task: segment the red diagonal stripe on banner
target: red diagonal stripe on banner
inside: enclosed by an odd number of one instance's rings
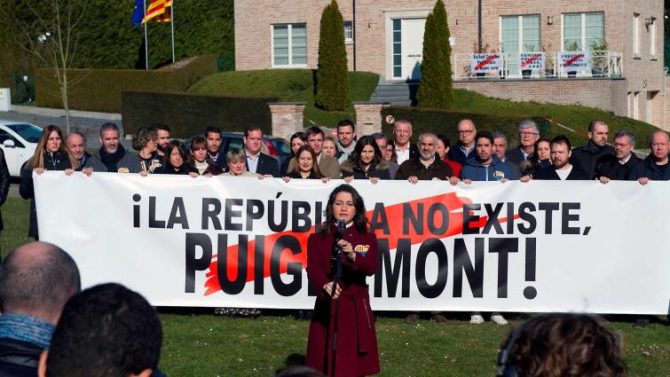
[[[540,58],[541,54],[538,53],[533,55],[526,60],[522,62],[521,67],[523,68],[531,64]]]
[[[575,61],[579,60],[585,56],[582,54],[578,54],[569,59],[565,62],[564,66],[571,66]]]
[[[489,56],[485,59],[479,63],[475,66],[475,70],[477,70],[481,69],[493,61],[499,56],[495,55],[492,55],[490,56]]]
[[[412,245],[420,243],[428,238],[445,238],[463,233],[463,205],[472,202],[467,198],[462,198],[453,193],[449,193],[384,207],[388,226],[388,235],[384,229],[376,229],[376,237],[387,239],[389,244],[389,249],[396,249],[400,239],[409,239]],[[310,234],[316,230],[312,226],[308,232],[298,232],[286,231],[267,235],[265,238],[264,277],[270,277],[271,250],[278,239],[283,236],[290,235],[296,238],[303,252],[296,255],[289,253],[282,254],[280,273],[286,273],[288,263],[297,262],[305,266],[307,262],[307,240]],[[448,228],[442,234],[433,234],[429,231],[427,214],[431,206],[441,204],[449,210]],[[205,289],[205,295],[211,295],[221,290],[217,274],[217,257],[213,256],[208,270],[206,274]],[[239,245],[230,245],[227,250],[226,276],[231,280],[237,278]],[[423,206],[423,215],[417,217],[422,219],[423,234],[418,234],[412,224],[408,224],[408,232],[404,232],[404,217],[410,212],[416,215]],[[249,240],[247,250],[247,282],[254,280],[254,256],[257,243],[253,240]],[[487,216],[482,216],[478,222],[471,222],[471,228],[483,228],[487,221]],[[436,215],[439,219],[432,222],[437,226],[441,227],[443,219],[441,215]],[[373,211],[367,211],[367,217],[374,222]],[[500,223],[506,222],[507,218],[499,218]]]

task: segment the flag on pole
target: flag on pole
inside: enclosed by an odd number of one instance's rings
[[[172,0],[150,0],[144,19],[143,18],[142,23],[146,23],[151,21],[160,22],[171,22],[171,12]]]
[[[135,7],[133,11],[131,19],[133,26],[140,26],[144,17],[144,0],[135,0]]]

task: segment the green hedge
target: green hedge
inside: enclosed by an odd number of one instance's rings
[[[121,112],[121,93],[127,91],[177,92],[184,91],[200,78],[216,72],[217,68],[217,55],[204,55],[188,59],[181,64],[154,70],[108,70],[72,69],[68,71],[71,81],[75,83],[70,90],[69,101],[71,109],[92,111],[111,112]],[[36,93],[38,106],[62,108],[62,104],[54,74],[53,69],[42,68],[37,70],[36,81]]]
[[[171,128],[173,137],[182,138],[189,138],[197,134],[201,134],[207,126],[215,126],[227,131],[244,131],[247,127],[252,125],[261,127],[266,134],[272,134],[271,119],[268,102],[276,102],[277,98],[253,98],[231,97],[177,93],[124,92],[122,96],[122,114],[124,130],[127,134],[135,133],[139,127],[160,123],[166,124]]]
[[[382,109],[382,120],[390,115],[397,119],[406,119],[412,122],[413,128],[413,141],[423,132],[433,132],[446,135],[453,145],[458,139],[457,124],[461,119],[468,118],[473,120],[478,131],[482,130],[497,131],[503,132],[506,136],[510,147],[518,143],[518,122],[529,117],[521,115],[517,116],[500,116],[492,114],[487,114],[453,111],[420,109],[409,107],[397,107],[393,106]],[[541,136],[553,136],[549,124],[544,117],[530,117],[539,125]],[[384,133],[392,135],[392,125],[384,124],[382,128]]]

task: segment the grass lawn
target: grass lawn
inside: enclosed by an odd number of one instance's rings
[[[242,71],[236,72],[223,72],[204,77],[189,88],[189,92],[199,94],[234,95],[257,97],[273,96],[284,102],[306,102],[306,108],[304,114],[306,127],[314,125],[311,121],[327,127],[334,127],[339,120],[347,118],[354,118],[353,106],[343,112],[329,112],[320,110],[314,106],[314,87],[312,70],[300,69],[282,69],[277,70]],[[349,72],[350,100],[355,101],[368,101],[377,84],[378,75],[365,72]]]
[[[489,114],[502,117],[507,116],[538,117],[547,119],[541,131],[544,136],[552,137],[559,134],[566,134],[576,146],[582,144],[587,140],[588,124],[594,119],[604,119],[610,127],[610,138],[617,130],[627,129],[633,132],[639,140],[637,148],[646,148],[648,137],[656,128],[646,123],[623,117],[614,116],[612,113],[592,108],[574,105],[560,105],[529,102],[516,102],[486,97],[474,92],[463,90],[455,90],[453,112],[466,113]],[[306,102],[305,119],[305,127],[311,126],[310,121],[332,128],[338,120],[345,118],[354,118],[353,108],[345,112],[325,112],[314,107],[314,90],[311,70],[301,69],[291,70],[266,70],[217,73],[203,78],[189,88],[189,92],[201,94],[249,96],[271,96],[278,97],[280,101],[297,101]],[[378,78],[376,74],[361,72],[349,72],[349,84],[352,101],[368,101],[375,88]],[[496,129],[508,135],[510,145],[516,145],[516,124],[507,124],[501,121]],[[439,129],[438,131],[453,137],[455,133]]]
[[[273,372],[285,365],[287,358],[305,354],[308,321],[297,321],[286,312],[276,312],[253,319],[214,316],[211,309],[181,309],[164,308],[160,309],[164,332],[164,345],[160,364],[162,370],[173,377],[232,376],[272,376]],[[510,327],[489,323],[473,326],[463,319],[450,320],[447,324],[436,324],[423,320],[415,325],[405,325],[400,315],[378,313],[377,330],[383,376],[456,377],[493,376],[495,372],[495,360],[498,347]],[[612,317],[611,326],[623,336],[625,358],[631,377],[659,377],[670,376],[670,327],[662,322],[639,329],[632,328],[632,322]],[[1,208],[6,227],[0,238],[3,256],[13,248],[29,241],[27,233],[29,202],[12,196]],[[524,316],[512,317],[513,323],[522,320]]]

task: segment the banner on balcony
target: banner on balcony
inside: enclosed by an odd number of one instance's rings
[[[568,52],[559,52],[559,68],[562,73],[573,72],[578,72],[585,71],[590,72],[590,52],[586,51],[572,51]]]
[[[670,296],[670,241],[667,222],[669,182],[652,182],[643,187],[636,182],[610,182],[607,186],[595,181],[573,182],[485,182],[452,186],[445,182],[422,181],[415,185],[402,181],[383,181],[376,184],[356,179],[352,184],[362,195],[378,244],[378,273],[367,278],[374,310],[521,311],[583,311],[609,313],[667,313]],[[291,180],[224,177],[152,176],[144,177],[133,174],[95,173],[90,177],[77,173],[69,177],[58,171],[34,176],[40,239],[60,246],[74,257],[80,269],[84,287],[115,280],[145,295],[153,305],[311,309],[314,299],[305,273],[307,239],[321,222],[329,193],[343,181]],[[370,250],[375,245],[360,245],[355,249]]]
[[[545,65],[545,57],[544,52],[521,52],[520,55],[520,70],[535,70],[544,71]]]
[[[501,70],[503,66],[502,61],[502,55],[495,53],[481,53],[479,54],[473,54],[471,57],[471,63],[470,67],[472,73],[476,73],[497,72]]]

